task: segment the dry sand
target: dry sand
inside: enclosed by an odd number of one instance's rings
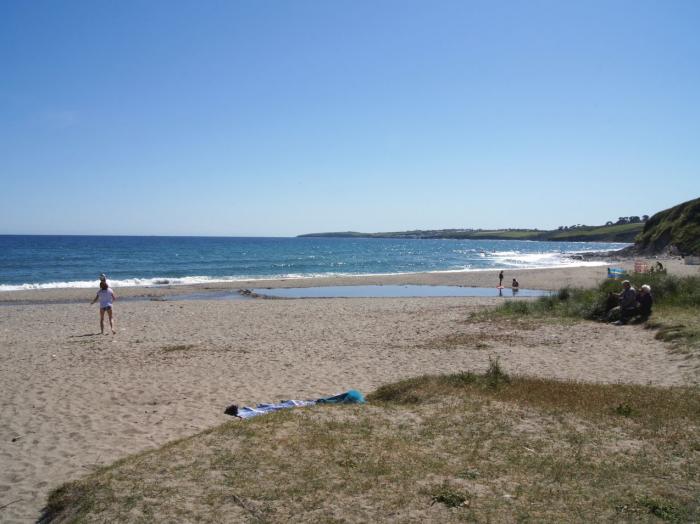
[[[35,522],[51,488],[84,475],[94,467],[230,420],[222,411],[231,402],[246,404],[290,398],[312,398],[355,388],[367,393],[381,384],[421,374],[485,370],[490,356],[498,356],[508,373],[602,382],[628,382],[668,386],[698,383],[698,374],[682,356],[674,354],[649,331],[633,326],[617,327],[596,323],[530,325],[513,321],[497,326],[467,320],[471,312],[502,302],[503,298],[399,298],[268,300],[128,301],[115,303],[118,335],[98,335],[97,306],[90,306],[91,289],[1,293],[0,316],[0,507],[0,522]],[[419,283],[494,286],[495,271],[333,279],[299,280],[207,286],[213,288],[280,286]],[[592,286],[605,276],[605,267],[506,272],[506,280],[516,275],[523,288],[556,289],[564,285]],[[120,296],[159,296],[203,290],[199,288],[119,289]],[[665,261],[678,274],[698,274],[698,268]]]

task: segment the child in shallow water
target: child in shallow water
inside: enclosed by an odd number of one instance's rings
[[[105,312],[107,312],[112,333],[115,334],[112,305],[114,300],[116,300],[113,290],[107,284],[106,280],[100,280],[100,289],[91,303],[92,304],[99,300],[100,304],[100,323],[101,333],[104,334],[104,318]]]

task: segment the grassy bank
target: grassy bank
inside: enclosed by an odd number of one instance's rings
[[[653,314],[644,327],[656,330],[656,338],[671,342],[676,350],[695,353],[700,353],[700,277],[679,277],[662,273],[632,273],[627,277],[637,289],[644,284],[650,284],[654,298]],[[610,279],[603,282],[596,289],[562,289],[558,293],[532,301],[509,301],[497,308],[483,314],[487,316],[546,317],[572,318],[604,321],[605,317],[607,297],[610,292],[619,292],[621,288],[620,281]]]
[[[641,252],[660,252],[672,246],[682,254],[691,255],[691,254],[700,255],[700,197],[657,213],[650,218],[644,226],[643,230],[636,239],[636,248]]]
[[[321,406],[282,412],[243,422],[237,421],[150,452],[135,455],[52,492],[46,514],[47,521],[127,521],[372,522],[544,521],[577,522],[634,520],[681,522],[699,520],[700,397],[697,388],[664,389],[625,385],[599,385],[508,377],[495,362],[485,375],[426,376],[385,386],[369,396],[370,404],[359,406]]]
[[[635,238],[644,228],[644,223],[632,223],[606,226],[579,226],[558,230],[518,229],[513,228],[494,230],[467,229],[417,230],[407,231],[372,233],[350,232],[331,232],[300,235],[300,237],[330,237],[353,238],[378,238],[443,239],[490,239],[513,240],[566,241],[633,242]]]

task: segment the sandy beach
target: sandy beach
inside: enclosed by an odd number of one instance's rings
[[[267,300],[150,300],[116,301],[117,335],[99,335],[97,306],[88,305],[95,291],[70,289],[0,293],[0,474],[0,520],[4,522],[32,522],[38,518],[50,489],[132,453],[155,447],[230,420],[223,412],[229,403],[252,404],[290,398],[314,398],[354,388],[366,393],[385,383],[412,376],[466,370],[481,372],[487,367],[489,357],[498,357],[508,373],[597,382],[625,382],[666,386],[698,384],[698,371],[682,355],[674,354],[648,330],[638,326],[617,327],[588,321],[574,324],[503,322],[500,326],[468,320],[471,313],[502,302],[508,298],[390,298]],[[497,271],[242,282],[200,286],[116,289],[117,296],[159,298],[181,294],[241,288],[368,284],[419,284],[494,287]],[[516,276],[523,288],[551,290],[566,286],[593,287],[607,274],[605,266],[506,272],[506,279]],[[685,266],[676,260],[663,260],[672,273],[698,275],[698,266]],[[631,269],[632,260],[614,264]]]

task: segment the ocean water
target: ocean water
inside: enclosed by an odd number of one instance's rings
[[[0,291],[72,287],[79,288],[96,287],[100,273],[105,273],[113,286],[141,285],[146,286],[171,285],[273,278],[296,278],[314,276],[394,274],[433,271],[464,271],[597,265],[602,263],[578,260],[574,255],[582,252],[620,250],[628,244],[612,243],[547,242],[495,240],[454,240],[311,238],[162,237],[104,236],[42,236],[0,235]]]

